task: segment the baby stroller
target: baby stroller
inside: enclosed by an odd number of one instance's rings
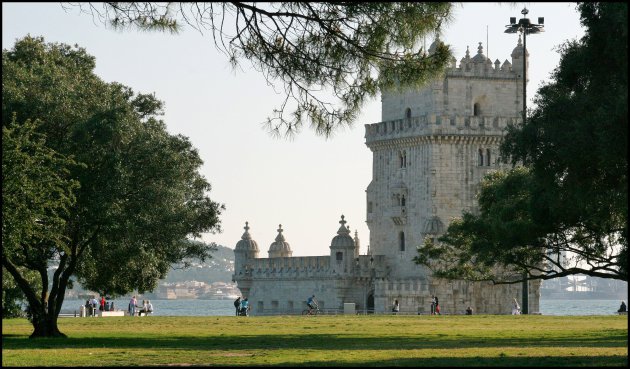
[[[248,316],[249,308],[249,306],[241,308],[239,310],[239,316]]]

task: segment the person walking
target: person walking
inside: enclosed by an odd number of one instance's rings
[[[433,315],[435,314],[436,300],[435,296],[433,294],[431,297],[431,303],[430,314]]]

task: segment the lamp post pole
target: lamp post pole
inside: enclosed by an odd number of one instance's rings
[[[527,75],[527,59],[526,38],[527,34],[536,34],[544,31],[544,17],[538,17],[538,24],[531,22],[527,15],[529,12],[527,8],[525,8],[520,12],[524,16],[516,24],[516,17],[510,17],[510,24],[506,26],[505,33],[513,33],[522,32],[523,36],[523,109],[522,113],[523,117],[523,125],[525,125],[527,113],[526,106],[526,101],[527,97],[526,93]],[[528,272],[523,272],[522,293],[522,314],[529,314],[529,299]]]

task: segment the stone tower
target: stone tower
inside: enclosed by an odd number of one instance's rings
[[[401,281],[418,276],[424,279],[429,291],[448,295],[449,299],[468,301],[488,299],[474,291],[474,284],[462,282],[449,283],[431,280],[429,271],[413,262],[417,247],[421,245],[426,237],[434,238],[443,233],[452,219],[461,216],[463,211],[476,211],[477,205],[475,197],[481,180],[488,172],[504,167],[497,159],[499,147],[506,125],[520,123],[522,100],[522,74],[523,48],[520,41],[512,53],[512,63],[506,60],[501,64],[498,59],[494,63],[484,55],[481,42],[475,56],[471,58],[468,48],[458,67],[454,58],[444,75],[423,88],[416,90],[382,92],[382,122],[366,125],[366,144],[373,153],[372,181],[367,188],[367,224],[370,231],[370,249],[376,255],[385,255],[392,268],[390,278]],[[518,297],[517,286],[512,286],[508,293]],[[430,46],[429,53],[435,50],[439,38]],[[491,308],[486,311],[492,313],[495,309]]]

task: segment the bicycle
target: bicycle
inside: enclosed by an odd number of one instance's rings
[[[311,309],[311,308],[304,309],[302,312],[302,315],[317,315],[322,313],[318,306],[315,306],[315,307]]]

